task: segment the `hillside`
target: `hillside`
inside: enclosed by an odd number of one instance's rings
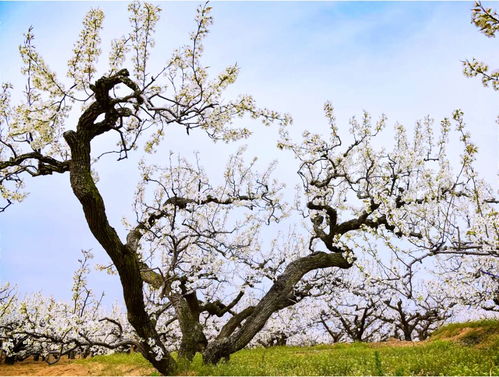
[[[499,320],[482,320],[480,321],[448,324],[439,329],[432,334],[431,340],[446,340],[468,346],[475,346],[481,348],[499,348]]]

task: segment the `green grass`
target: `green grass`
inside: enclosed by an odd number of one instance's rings
[[[191,365],[179,373],[191,375],[499,375],[499,350],[480,350],[456,344],[446,341],[435,341],[427,344],[400,346],[354,344],[323,347],[275,347],[267,349],[261,349],[243,350],[233,355],[228,363],[224,363],[214,366],[203,365],[198,355]]]
[[[470,327],[490,335],[486,338],[482,337],[478,341],[488,340],[491,336],[499,335],[499,321],[482,321],[464,324],[451,324],[436,332],[428,342],[377,344],[358,343],[316,346],[312,347],[277,347],[242,350],[232,355],[229,362],[222,362],[217,365],[203,365],[201,355],[198,354],[190,365],[182,365],[178,372],[181,375],[233,375],[237,376],[272,375],[388,375],[499,375],[499,345],[496,341],[486,347],[474,343],[466,344],[460,341],[451,341],[444,338],[458,335],[461,330]],[[150,364],[139,354],[100,356],[78,362],[97,362],[107,364],[111,367],[121,364],[135,365],[146,368]],[[152,375],[158,375],[152,371]]]

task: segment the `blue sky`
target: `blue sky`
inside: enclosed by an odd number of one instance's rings
[[[474,138],[480,149],[479,168],[492,184],[496,181],[498,135],[496,123],[498,94],[481,86],[479,80],[467,79],[462,74],[461,60],[475,56],[499,65],[499,53],[496,40],[484,37],[470,22],[471,2],[218,2],[213,2],[215,23],[206,43],[205,63],[216,72],[226,65],[237,62],[241,68],[240,78],[230,93],[252,93],[261,105],[293,114],[294,120],[292,134],[299,135],[306,129],[321,132],[327,127],[321,112],[323,102],[330,99],[336,107],[338,121],[345,124],[350,117],[366,109],[376,118],[382,113],[387,114],[390,125],[397,121],[409,126],[429,113],[438,121],[457,108],[463,109]],[[29,198],[0,215],[0,280],[15,283],[23,293],[38,290],[63,298],[69,298],[72,273],[81,249],[93,248],[97,263],[107,263],[107,258],[86,227],[81,209],[70,190],[68,175],[27,180]],[[22,33],[33,24],[39,50],[53,70],[63,72],[84,13],[97,3],[87,2],[0,2],[0,81],[9,81],[22,88],[17,47],[22,41]],[[104,162],[99,166],[100,186],[106,200],[111,221],[119,228],[121,217],[129,213],[136,180],[134,165],[140,154],[123,163]],[[156,64],[166,61],[172,49],[184,43],[193,25],[195,2],[161,2],[162,17],[156,37],[157,47],[153,55]],[[238,145],[222,145],[213,145],[199,134],[188,138],[180,130],[172,129],[167,137],[166,149],[189,154],[198,149],[205,157],[207,169],[215,174],[220,163],[215,156],[223,157],[236,149]],[[276,158],[282,160],[277,173],[292,184],[297,165],[275,151],[276,130],[263,128],[255,124],[255,134],[247,142],[250,155],[258,155],[264,163]],[[103,2],[98,4],[106,13],[103,45],[127,32],[126,2]],[[119,296],[118,278],[94,272],[90,284],[97,290],[105,289],[110,300]]]

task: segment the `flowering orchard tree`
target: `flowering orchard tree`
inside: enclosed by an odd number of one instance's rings
[[[448,259],[462,259],[465,255],[476,261],[497,260],[499,248],[498,214],[492,188],[477,175],[473,164],[477,150],[465,128],[462,112],[456,111],[451,119],[443,119],[439,136],[435,137],[431,119],[427,118],[417,123],[411,140],[402,124],[395,126],[393,144],[390,151],[387,147],[380,147],[377,138],[385,128],[385,117],[373,125],[369,114],[365,113],[360,121],[354,117],[350,122],[351,140],[347,141],[336,124],[332,106],[326,103],[325,111],[330,127],[330,139],[324,139],[321,135],[305,133],[303,143],[291,142],[285,131],[280,146],[292,150],[301,163],[298,173],[302,181],[304,195],[302,199],[303,216],[311,220],[309,249],[314,252],[321,246],[364,269],[366,276],[365,282],[377,278],[365,270],[367,258],[384,268],[386,281],[404,281],[407,296],[412,300],[419,296],[411,289],[416,266],[435,254]],[[355,328],[355,320],[362,324],[371,321],[374,326],[382,292],[374,292],[358,302],[358,298],[341,300],[342,305],[353,310],[345,312],[355,319],[342,325]],[[458,164],[452,163],[446,156],[453,122],[463,150]],[[403,299],[400,304],[389,300],[385,303],[398,318],[397,322],[409,314]],[[428,317],[426,322],[435,322],[431,303],[420,308],[427,314],[417,311],[411,325],[415,324],[422,317]],[[379,250],[391,250],[391,258],[398,266],[386,261],[387,255]],[[333,305],[337,319],[342,317],[337,305]],[[459,269],[452,274],[458,285]],[[439,314],[436,322],[446,319]],[[396,322],[396,317],[384,319]]]
[[[496,202],[492,188],[479,177],[473,165],[478,149],[470,140],[470,133],[466,131],[462,111],[456,110],[451,120],[443,119],[439,136],[434,135],[432,119],[427,118],[417,123],[411,140],[404,125],[397,124],[394,129],[394,140],[392,150],[380,146],[376,138],[385,129],[385,117],[372,125],[370,114],[364,113],[361,120],[353,117],[350,122],[351,141],[346,142],[336,123],[333,108],[328,102],[324,107],[330,128],[329,140],[322,139],[321,135],[306,132],[302,143],[293,143],[283,130],[283,141],[279,146],[292,150],[301,164],[298,173],[302,181],[304,192],[303,204],[309,211],[303,214],[311,219],[313,236],[310,243],[311,251],[321,243],[331,252],[341,253],[353,261],[352,249],[362,249],[368,254],[375,254],[376,248],[366,241],[375,240],[385,243],[400,259],[404,249],[411,251],[407,263],[415,263],[432,254],[445,255],[461,254],[498,257],[499,217],[495,208]],[[453,164],[446,155],[453,121],[462,146],[462,152],[458,164]],[[394,239],[405,241],[403,248]]]
[[[462,258],[445,256],[445,258],[438,258],[435,270],[438,277],[432,284],[432,290],[438,293],[441,297],[446,297],[459,305],[459,307],[472,307],[482,311],[482,314],[486,313],[499,314],[499,259],[493,257],[476,259],[468,256]]]
[[[134,205],[138,225],[130,230],[129,241],[142,255],[142,278],[150,285],[152,302],[156,305],[173,306],[182,334],[179,355],[191,359],[197,351],[202,352],[208,344],[205,322],[212,316],[222,317],[226,314],[232,314],[230,322],[219,330],[221,334],[230,335],[250,313],[251,308],[247,306],[243,314],[235,315],[235,308],[247,291],[260,283],[265,272],[276,267],[272,259],[279,257],[272,247],[267,256],[260,249],[258,233],[262,224],[277,220],[283,216],[283,208],[279,201],[278,193],[281,186],[270,179],[271,167],[262,174],[255,173],[254,160],[248,165],[244,162],[242,149],[230,158],[224,172],[221,186],[212,185],[198,162],[191,164],[185,159],[170,157],[170,165],[165,168],[154,166],[141,166],[143,179],[138,188]],[[232,295],[233,299],[226,303],[222,302]]]
[[[231,157],[219,181],[209,178],[200,163],[171,155],[166,167],[140,162],[141,179],[134,202],[135,219],[126,221],[127,236],[122,240],[107,218],[104,200],[95,182],[92,165],[100,156],[92,156],[91,142],[115,134],[118,148],[110,148],[104,154],[115,153],[120,160],[142,145],[147,153],[158,150],[170,125],[181,125],[186,131],[203,130],[211,140],[233,141],[249,136],[249,129],[233,127],[234,121],[245,116],[284,126],[290,122],[289,116],[256,106],[252,97],[246,95],[230,101],[223,93],[237,79],[238,66],[230,66],[217,76],[209,79],[207,68],[201,64],[203,42],[211,23],[210,6],[200,6],[189,46],[180,47],[160,70],[151,73],[149,60],[160,9],[146,2],[129,4],[131,32],[113,41],[107,70],[98,73],[97,59],[101,56],[100,37],[104,16],[101,10],[91,10],[84,19],[82,31],[74,46],[65,79],[53,73],[35,48],[33,32],[30,28],[20,49],[26,83],[21,101],[13,103],[13,85],[3,84],[0,99],[0,188],[4,202],[1,209],[23,199],[24,177],[69,173],[71,187],[82,208],[90,230],[112,261],[110,269],[120,276],[129,324],[135,329],[142,354],[164,375],[176,372],[167,334],[181,333],[180,355],[188,359],[202,351],[204,362],[215,363],[248,345],[275,313],[317,293],[318,283],[335,269],[349,269],[362,255],[372,253],[371,242],[384,243],[412,264],[434,254],[460,254],[497,256],[497,216],[491,190],[477,175],[472,165],[477,151],[464,127],[463,114],[458,111],[452,116],[463,146],[460,162],[454,167],[445,155],[452,121],[442,120],[440,137],[435,139],[430,119],[417,123],[412,141],[402,125],[395,126],[393,146],[380,147],[377,137],[385,128],[385,118],[373,125],[367,112],[361,120],[351,119],[350,140],[341,135],[330,104],[324,109],[330,126],[330,137],[306,133],[302,142],[296,144],[281,126],[282,139],[278,147],[292,151],[299,162],[303,193],[298,211],[309,220],[309,234],[291,233],[265,245],[261,231],[263,225],[277,222],[289,213],[281,198],[282,186],[271,177],[272,167],[258,174],[254,162],[245,163],[242,150]]]
[[[383,322],[390,325],[395,338],[407,341],[420,340],[425,340],[429,335],[446,321],[450,319],[453,313],[452,309],[456,306],[457,301],[439,291],[431,288],[431,283],[434,278],[433,276],[429,279],[425,280],[421,279],[417,282],[411,282],[406,285],[404,279],[392,281],[385,285],[381,310],[378,318]]]
[[[138,249],[140,241],[154,222],[154,218],[142,218],[150,223],[139,223],[132,228],[126,241],[122,240],[108,221],[103,199],[96,185],[92,170],[91,142],[105,134],[114,133],[117,138],[117,150],[110,149],[107,153],[117,153],[120,159],[126,158],[128,153],[136,148],[143,136],[146,151],[153,151],[160,143],[168,126],[174,124],[184,126],[187,132],[196,128],[204,130],[211,139],[229,141],[243,138],[251,134],[248,129],[232,127],[233,120],[247,115],[262,120],[265,125],[277,120],[285,125],[290,119],[270,110],[257,108],[251,96],[242,96],[235,100],[226,100],[223,95],[225,89],[237,79],[238,70],[236,65],[230,66],[217,76],[209,79],[206,68],[201,63],[204,39],[211,23],[210,6],[201,6],[198,11],[195,30],[191,35],[191,44],[177,50],[162,69],[153,73],[147,71],[150,52],[154,45],[154,31],[159,18],[160,8],[147,3],[136,2],[129,5],[131,32],[113,41],[107,71],[98,75],[96,62],[101,55],[100,38],[104,14],[96,8],[86,15],[80,35],[73,48],[73,55],[68,62],[66,77],[62,78],[52,71],[35,47],[33,30],[29,29],[20,50],[26,82],[23,99],[16,104],[11,101],[12,84],[3,83],[0,98],[0,188],[4,201],[2,210],[25,196],[22,190],[24,177],[69,173],[71,186],[75,195],[81,204],[90,230],[112,260],[121,281],[129,320],[137,332],[143,354],[161,373],[173,373],[175,362],[161,341],[153,318],[147,313],[143,290],[143,264]],[[72,114],[78,118],[73,128],[69,122]],[[185,207],[180,198],[174,208]],[[213,202],[207,196],[202,201]]]
[[[71,303],[59,302],[52,298],[46,297],[39,293],[27,296],[21,299],[6,287],[1,290],[4,294],[0,299],[0,348],[6,355],[5,363],[15,363],[33,355],[37,360],[40,356],[49,363],[55,363],[64,355],[72,357],[77,354],[85,357],[89,355],[101,354],[117,350],[125,351],[137,345],[137,339],[130,325],[123,314],[118,308],[114,306],[112,313],[105,313],[100,306],[102,295],[97,299],[86,283],[89,270],[89,262],[93,256],[87,251],[83,251],[83,258],[79,260],[80,266],[74,273],[72,290],[73,294]]]

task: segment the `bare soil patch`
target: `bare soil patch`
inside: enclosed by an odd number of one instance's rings
[[[96,362],[82,364],[78,363],[73,360],[64,359],[52,365],[40,361],[26,360],[12,365],[0,364],[0,376],[89,376],[107,376],[111,375],[134,376],[149,375],[155,370],[152,368],[144,368],[126,364],[114,365],[111,366],[107,364]]]

